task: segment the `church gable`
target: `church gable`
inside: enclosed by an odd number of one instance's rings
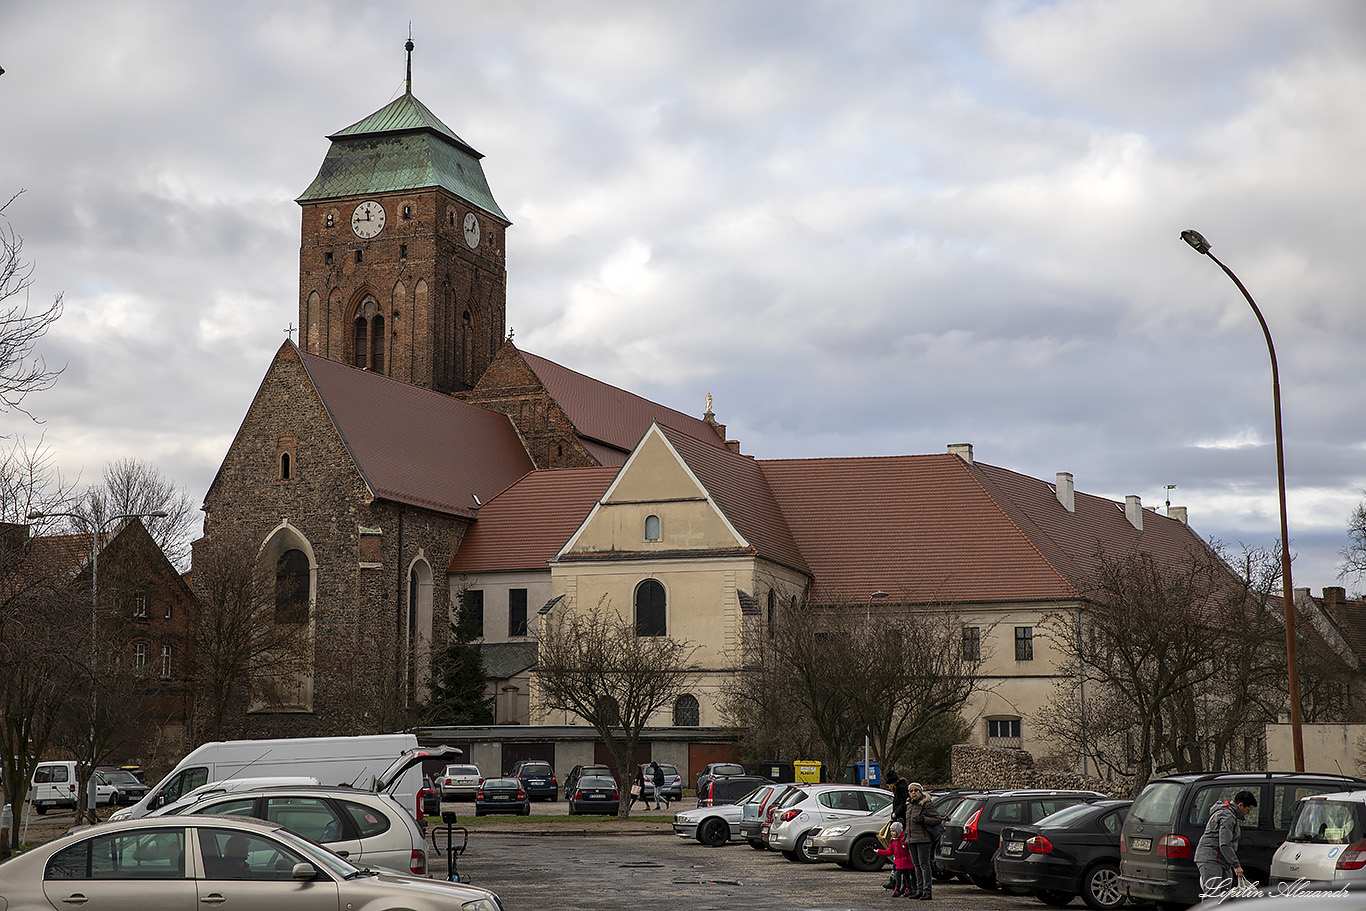
[[[657,425],[648,430],[596,507],[558,556],[561,561],[592,555],[618,554],[673,554],[683,551],[709,555],[746,552],[750,545],[737,531]]]

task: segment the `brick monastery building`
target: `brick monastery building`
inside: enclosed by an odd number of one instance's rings
[[[301,196],[299,339],[278,349],[205,498],[205,543],[221,537],[256,542],[263,565],[307,592],[312,668],[283,702],[242,701],[225,736],[324,735],[384,730],[393,708],[420,699],[433,652],[446,644],[456,592],[476,592],[499,723],[574,725],[579,719],[547,716],[535,707],[528,682],[538,615],[557,606],[612,604],[660,633],[698,642],[701,683],[655,723],[678,743],[655,754],[685,768],[702,759],[724,723],[717,706],[718,687],[737,669],[740,626],[745,617],[771,618],[775,604],[864,604],[876,590],[890,593],[887,604],[953,606],[967,616],[993,686],[969,705],[978,741],[1037,747],[1026,719],[1046,703],[1054,682],[1054,655],[1032,633],[1042,614],[1082,608],[1097,551],[1179,554],[1203,546],[1178,509],[1168,515],[1076,491],[1068,472],[1049,482],[976,461],[967,443],[937,454],[894,457],[760,460],[742,454],[710,412],[693,418],[522,350],[506,337],[506,249],[511,225],[491,193],[477,152],[411,93],[333,135],[320,170]]]

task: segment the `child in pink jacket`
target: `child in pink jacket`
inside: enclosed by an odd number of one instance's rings
[[[892,823],[890,829],[891,839],[889,847],[877,850],[878,855],[893,857],[895,885],[893,896],[911,895],[913,890],[912,872],[914,868],[912,856],[904,841],[903,825],[900,821]]]

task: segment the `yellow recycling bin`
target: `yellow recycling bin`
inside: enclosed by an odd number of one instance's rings
[[[802,761],[798,760],[793,763],[795,781],[807,783],[819,783],[821,779],[821,761]]]

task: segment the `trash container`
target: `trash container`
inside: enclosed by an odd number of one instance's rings
[[[847,765],[845,769],[844,782],[854,784],[862,784],[864,776],[864,762],[860,760]],[[871,761],[870,768],[869,786],[881,786],[880,764],[876,761]]]
[[[794,781],[794,764],[790,761],[778,760],[762,761],[758,768],[758,774],[775,782],[784,783]]]
[[[802,761],[798,760],[793,762],[794,779],[796,782],[817,783],[821,782],[821,761]]]

